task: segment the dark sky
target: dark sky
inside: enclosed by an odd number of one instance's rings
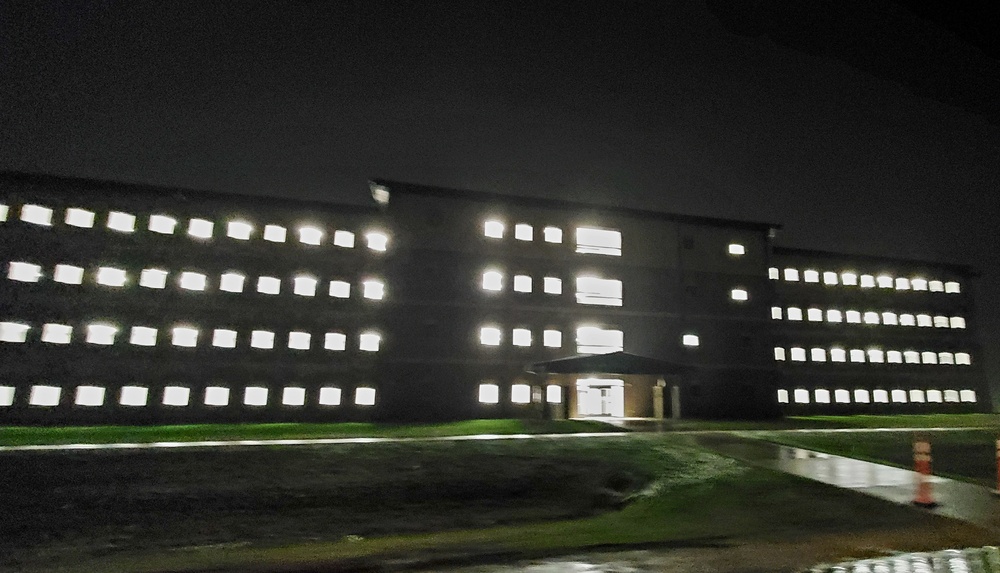
[[[0,168],[248,193],[354,202],[367,201],[366,179],[375,176],[506,193],[587,200],[650,209],[784,223],[780,245],[971,263],[984,273],[979,295],[983,339],[1000,365],[1000,236],[994,223],[1000,216],[1000,72],[995,27],[984,10],[950,10],[945,2],[913,9],[887,1],[703,1],[443,2],[370,0],[257,2],[193,1],[56,2],[7,0],[0,3]]]

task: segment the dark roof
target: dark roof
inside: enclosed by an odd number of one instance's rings
[[[949,270],[960,274],[977,277],[981,274],[971,265],[952,263],[947,263],[935,261],[897,257],[878,256],[830,251],[796,248],[773,246],[773,254],[779,257],[783,256],[828,259],[834,259],[855,264],[860,263],[894,265],[902,265],[937,268]]]
[[[572,356],[553,360],[534,363],[528,367],[527,371],[542,374],[578,374],[595,373],[618,374],[642,374],[646,375],[667,374],[678,374],[687,370],[686,366],[654,358],[620,351],[604,354]]]
[[[761,231],[781,228],[780,224],[678,214],[565,200],[530,197],[449,188],[402,182],[384,179],[372,179],[370,184],[387,187],[390,193],[407,193],[426,196],[474,201],[485,203],[507,203],[537,208],[570,209],[578,210],[582,208],[635,217],[658,219],[686,223],[727,227],[733,227]]]

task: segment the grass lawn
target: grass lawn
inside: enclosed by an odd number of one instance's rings
[[[987,535],[980,530],[908,508],[742,464],[695,447],[686,435],[632,435],[621,437],[555,440],[382,443],[361,445],[237,448],[222,450],[187,450],[7,453],[0,465],[0,568],[28,571],[177,571],[215,569],[254,570],[401,557],[472,553],[506,557],[555,553],[625,544],[791,538],[822,534],[852,536],[857,556],[889,549],[918,550],[988,543]]]

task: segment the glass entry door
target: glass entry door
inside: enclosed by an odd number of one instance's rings
[[[577,380],[577,416],[584,417],[624,417],[624,384],[622,380],[616,379],[583,378]]]

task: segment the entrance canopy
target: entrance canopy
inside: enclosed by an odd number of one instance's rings
[[[619,351],[605,354],[574,356],[547,361],[534,363],[528,366],[527,371],[538,374],[581,374],[600,373],[604,374],[665,375],[680,374],[687,370],[686,366],[654,358]]]

